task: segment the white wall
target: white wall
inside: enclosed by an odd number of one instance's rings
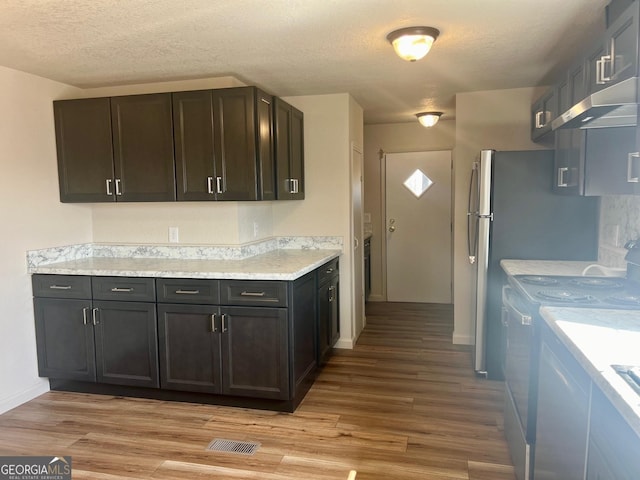
[[[281,201],[272,203],[273,215],[273,232],[275,236],[293,235],[298,236],[341,236],[344,240],[344,253],[340,259],[340,295],[341,337],[338,346],[349,348],[353,341],[351,302],[351,283],[352,277],[349,267],[351,263],[350,214],[350,144],[351,140],[362,142],[361,129],[350,134],[352,119],[357,124],[358,108],[353,108],[349,94],[333,94],[328,95],[287,97],[283,99],[304,112],[305,146],[305,199],[301,201]],[[358,109],[361,122],[362,110]]]
[[[4,232],[0,252],[0,397],[0,414],[48,390],[48,381],[38,378],[37,367],[31,285],[26,268],[26,250],[91,241],[91,208],[86,206],[59,203],[59,197],[52,103],[54,99],[77,94],[78,90],[68,86],[0,66],[0,109],[3,113],[0,123],[0,151],[2,170],[0,180],[0,223]]]
[[[416,121],[408,123],[364,125],[364,184],[365,212],[371,214],[371,229],[373,234],[371,241],[371,271],[372,280],[371,293],[369,299],[373,301],[384,301],[386,297],[383,287],[383,244],[382,237],[386,234],[385,217],[381,195],[382,187],[385,180],[382,176],[382,161],[379,153],[381,149],[386,153],[397,153],[421,151],[453,150],[455,143],[455,120],[442,120],[432,128],[425,128]]]

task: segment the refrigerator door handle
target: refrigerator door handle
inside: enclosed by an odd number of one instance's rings
[[[468,207],[467,218],[468,216],[468,230],[467,234],[468,254],[469,261],[472,265],[476,263],[476,259],[478,235],[477,226],[478,210],[472,211],[473,207],[477,207],[478,198],[476,199],[476,205],[473,205],[474,193],[478,197],[479,193],[477,187],[475,192],[473,188],[477,184],[478,178],[477,180],[479,166],[478,162],[474,162],[473,164],[469,186]],[[473,223],[475,223],[475,229],[471,228]]]

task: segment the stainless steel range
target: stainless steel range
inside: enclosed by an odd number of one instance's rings
[[[505,383],[505,432],[518,479],[525,480],[532,478],[535,452],[539,351],[541,318],[538,313],[541,306],[561,306],[634,310],[640,310],[640,242],[635,241],[627,243],[627,277],[522,275],[508,276],[508,284],[503,287],[503,306],[502,321],[505,332],[505,357],[504,361]],[[640,395],[640,370],[635,366],[622,365],[615,369]]]

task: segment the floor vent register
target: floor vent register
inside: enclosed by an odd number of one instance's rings
[[[207,445],[207,450],[219,452],[223,452],[247,455],[254,455],[259,448],[261,444],[257,442],[245,442],[222,439],[215,439]]]

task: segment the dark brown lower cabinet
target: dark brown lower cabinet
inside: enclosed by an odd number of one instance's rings
[[[160,378],[162,388],[218,394],[222,391],[221,343],[217,322],[220,307],[207,305],[158,304]]]
[[[318,317],[317,326],[317,361],[319,365],[325,365],[339,336],[339,267],[337,259],[323,266],[318,269],[317,313]]]
[[[104,383],[159,388],[159,376],[157,346],[157,333],[155,303],[104,301],[94,301],[93,307],[94,315],[94,330],[96,357],[97,382]]]
[[[221,311],[222,371],[223,394],[286,400],[289,396],[289,379],[288,330],[287,308],[248,307],[222,307]]]
[[[75,380],[95,382],[96,378],[95,353],[93,325],[86,320],[91,308],[91,300],[48,298],[34,298],[34,307],[39,375],[44,377],[61,378]]]
[[[115,302],[51,298],[34,298],[39,374],[46,377],[123,385],[159,387],[158,375],[155,304],[138,302]]]
[[[40,376],[49,377],[52,389],[139,396],[293,411],[313,383],[317,369],[317,272],[313,271],[293,281],[275,281],[62,276],[54,275],[33,275],[35,315]],[[333,274],[328,276],[328,325],[324,338],[333,345],[337,334],[337,259],[323,268]]]
[[[287,310],[283,308],[237,307],[222,307],[207,305],[158,304],[161,377],[161,387],[175,390],[244,396],[260,398],[287,399],[289,395],[288,342]]]

